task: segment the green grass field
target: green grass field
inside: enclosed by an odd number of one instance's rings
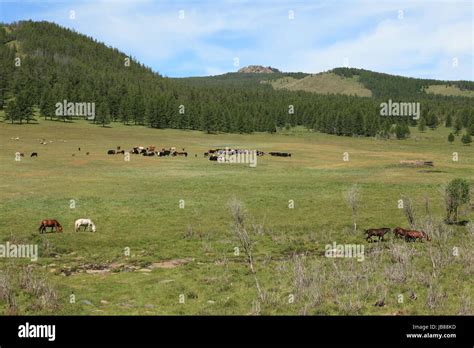
[[[210,135],[195,131],[161,130],[115,124],[105,129],[80,120],[70,123],[40,120],[38,124],[23,125],[0,123],[0,171],[1,175],[0,236],[2,243],[38,243],[40,258],[35,262],[23,259],[0,259],[1,284],[9,283],[16,304],[14,313],[25,314],[248,314],[472,314],[474,232],[469,226],[444,226],[444,202],[442,187],[454,178],[461,177],[474,184],[474,146],[462,146],[458,136],[453,144],[448,144],[446,128],[420,133],[414,128],[409,140],[385,140],[370,138],[340,137],[310,132],[297,128],[285,134],[224,134]],[[425,227],[427,197],[434,222],[431,242],[406,243],[390,234],[385,242],[366,243],[363,232],[365,228],[407,226],[406,217],[396,204],[404,194],[414,202],[418,227]],[[241,247],[231,228],[232,218],[227,203],[234,197],[242,201],[246,209],[246,223],[254,245],[255,268],[264,296],[259,296],[244,253],[236,254],[234,248]],[[259,157],[256,169],[244,164],[219,164],[202,157],[207,149],[226,146],[271,151],[289,151],[292,158]],[[185,148],[190,157],[162,158],[132,155],[129,162],[121,155],[107,155],[107,149],[153,145],[160,147]],[[324,256],[325,244],[362,244],[365,248],[365,260],[360,262],[353,258],[332,259]],[[22,278],[29,266],[34,277],[58,293],[57,304],[52,310],[46,294],[42,300]],[[352,231],[351,210],[343,195],[353,184],[359,184],[361,195],[357,232]],[[41,219],[56,218],[64,225],[64,233],[38,234]],[[74,220],[82,217],[90,218],[97,224],[97,232],[74,232]],[[432,160],[435,167],[400,167],[399,160]],[[470,207],[464,207],[461,218],[469,221],[474,215]],[[0,310],[9,313],[8,303],[2,300]],[[20,161],[15,161],[16,151],[26,153]],[[33,150],[39,153],[38,159],[28,157]],[[452,161],[453,152],[459,153],[459,162]],[[344,152],[349,153],[349,161],[342,160]],[[75,294],[75,303],[70,303],[70,294]],[[289,200],[294,201],[294,209],[289,208]],[[49,144],[39,144],[44,137]],[[382,300],[383,306],[373,305]]]

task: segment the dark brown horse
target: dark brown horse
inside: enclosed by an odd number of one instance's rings
[[[62,232],[63,230],[62,226],[61,225],[58,221],[53,219],[54,220],[42,220],[41,224],[39,228],[39,233],[44,233],[46,232],[46,228],[49,227],[51,228],[51,233],[55,228],[56,230],[56,232]]]
[[[431,237],[428,236],[424,231],[420,231],[410,230],[411,231],[407,231],[405,235],[405,240],[408,242],[412,241],[415,242],[418,238],[421,242],[424,239],[428,240],[426,241],[431,241]]]
[[[392,230],[389,228],[379,228],[377,229],[369,229],[365,230],[365,234],[367,234],[367,238],[366,236],[367,241],[371,240],[372,235],[373,236],[377,236],[379,240],[384,240],[384,236],[385,234],[390,232]]]

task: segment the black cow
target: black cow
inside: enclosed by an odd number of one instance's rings
[[[116,151],[116,154],[125,154],[125,151],[123,150],[119,151]]]
[[[219,157],[220,156],[215,155],[211,155],[210,157],[209,155],[209,160],[212,161],[217,161]]]
[[[30,156],[31,157],[38,157],[38,153],[37,152],[33,152]]]
[[[116,153],[115,150],[108,150],[107,154],[110,155],[114,155]]]
[[[272,156],[285,157],[291,157],[291,153],[281,152],[270,152],[268,153]]]

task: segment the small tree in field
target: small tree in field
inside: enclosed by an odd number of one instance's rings
[[[472,138],[470,134],[468,133],[464,134],[461,140],[464,145],[470,145],[468,144],[472,143]]]
[[[447,215],[447,219],[446,219],[448,223],[456,223],[458,220],[458,211],[459,207],[470,202],[470,187],[468,182],[463,179],[458,178],[452,180],[448,185],[445,190],[445,200]]]
[[[410,197],[406,196],[402,196],[403,206],[403,211],[411,228],[415,230],[415,209],[412,201]]]
[[[420,132],[424,132],[426,129],[426,121],[424,117],[423,116],[420,120],[420,121],[418,125],[418,129]]]
[[[229,201],[228,206],[230,210],[232,217],[233,222],[232,224],[232,228],[234,235],[238,240],[246,256],[247,260],[250,270],[254,277],[255,282],[258,294],[261,302],[265,302],[265,295],[261,287],[258,279],[256,270],[254,264],[253,250],[254,242],[250,236],[246,226],[246,212],[241,201],[238,200],[234,197]]]
[[[356,185],[354,185],[346,192],[345,197],[347,203],[350,207],[352,211],[352,221],[353,219],[354,232],[358,231],[357,230],[357,217],[358,209],[360,202],[361,198],[360,191],[359,187]]]
[[[451,143],[453,143],[455,139],[455,135],[454,137],[453,133],[450,133],[448,137],[448,141]]]

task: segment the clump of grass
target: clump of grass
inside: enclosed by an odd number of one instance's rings
[[[3,272],[0,276],[0,300],[5,303],[6,307],[5,315],[14,315],[18,314],[18,308],[14,291],[14,287],[12,283],[12,275],[7,272]]]

